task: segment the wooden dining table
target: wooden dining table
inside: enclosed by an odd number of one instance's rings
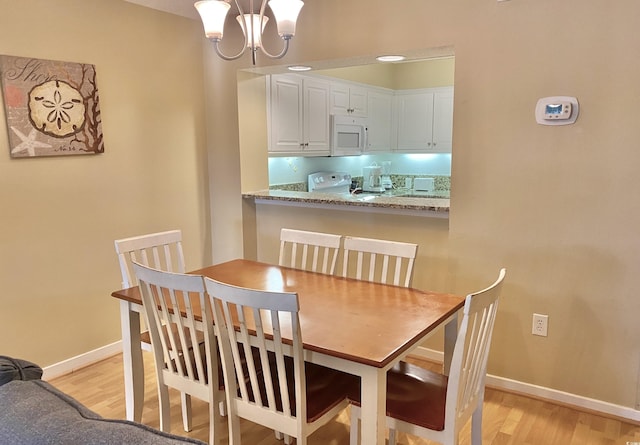
[[[444,347],[445,373],[449,367],[457,330],[457,313],[464,305],[464,296],[394,286],[311,272],[242,259],[237,259],[190,272],[206,276],[218,281],[237,286],[262,290],[297,293],[300,304],[300,318],[305,360],[314,363],[356,375],[361,378],[361,444],[385,444],[386,378],[388,370],[413,351],[440,326],[445,325]],[[144,397],[144,374],[140,341],[140,317],[142,302],[138,287],[113,291],[112,296],[120,300],[127,419],[140,422]]]

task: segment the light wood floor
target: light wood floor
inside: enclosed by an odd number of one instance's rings
[[[629,442],[640,442],[640,426],[559,406],[546,402],[495,390],[486,389],[483,424],[483,445],[625,445]],[[49,382],[78,400],[94,411],[106,418],[125,418],[122,371],[122,355],[115,356]],[[208,438],[208,405],[193,398],[193,431],[187,433],[182,430],[179,394],[172,391],[172,433],[196,438],[206,442]],[[310,445],[349,445],[349,417],[347,409],[334,420],[311,436]],[[145,399],[142,422],[155,428],[159,428],[155,374],[151,353],[145,353]],[[276,440],[272,431],[249,422],[243,422],[242,443],[249,445],[280,445],[284,442]],[[434,443],[399,433],[399,443],[405,445],[430,445]],[[460,445],[470,445],[469,423],[460,434]],[[228,431],[225,419],[218,427],[223,431]],[[426,367],[436,366],[427,362],[417,362]]]

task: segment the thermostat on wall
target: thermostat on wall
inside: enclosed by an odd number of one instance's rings
[[[573,124],[576,120],[579,113],[579,105],[576,97],[559,96],[540,98],[536,104],[535,114],[537,123],[543,125],[562,125]]]

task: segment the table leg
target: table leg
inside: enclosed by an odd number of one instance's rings
[[[144,396],[144,374],[141,345],[140,340],[140,313],[132,309],[132,304],[126,301],[120,301],[120,303],[123,356],[125,395],[126,416],[127,420],[139,422],[141,421]]]
[[[361,377],[361,444],[374,444],[385,445],[386,421],[386,370],[370,367],[364,372]]]
[[[458,318],[456,312],[451,318],[445,326],[444,343],[444,354],[443,371],[444,375],[449,375],[452,357],[455,344],[457,336],[458,326]]]

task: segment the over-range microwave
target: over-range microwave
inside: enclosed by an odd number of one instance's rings
[[[354,117],[346,115],[331,115],[331,155],[337,156],[352,155],[357,155],[362,153],[366,146],[367,142],[367,123],[366,118],[360,117]]]

